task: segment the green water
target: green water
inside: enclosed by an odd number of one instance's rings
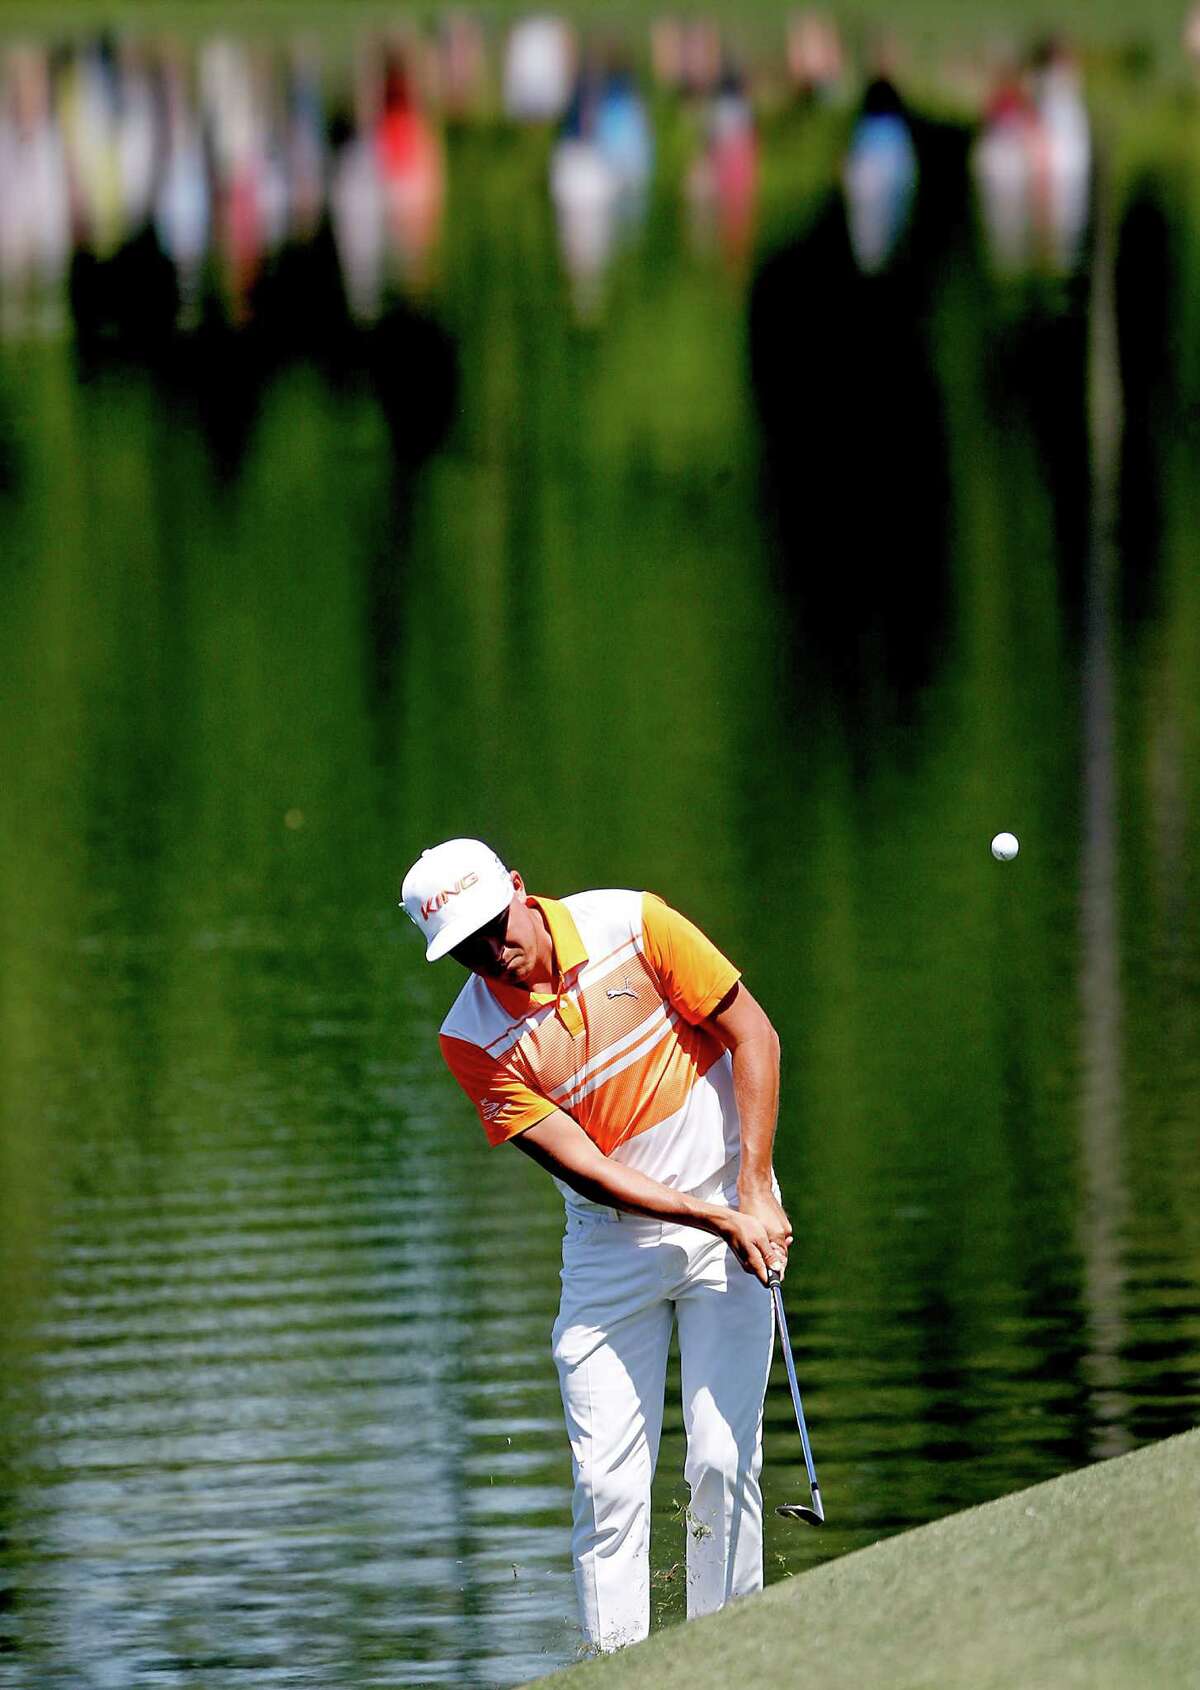
[[[66,345],[7,347],[0,358],[0,1072],[0,1683],[5,1689],[519,1683],[574,1657],[568,1462],[548,1341],[557,1293],[559,1200],[543,1174],[510,1151],[491,1151],[435,1052],[454,967],[427,968],[395,902],[403,870],[423,845],[460,831],[487,836],[537,891],[650,886],[699,920],[737,962],[780,1029],[786,1062],[777,1167],[798,1230],[786,1294],[830,1526],[819,1536],[768,1517],[768,1578],[1193,1423],[1200,1394],[1200,1233],[1197,880],[1200,720],[1194,435],[1171,394],[1140,394],[1121,459],[1103,415],[1087,434],[1082,368],[1054,324],[1063,302],[998,294],[965,262],[930,283],[920,354],[940,422],[917,442],[937,472],[920,513],[939,558],[875,513],[888,413],[795,391],[803,442],[846,466],[836,486],[809,485],[802,456],[782,466],[793,527],[779,540],[750,381],[745,287],[685,254],[670,217],[618,268],[600,325],[574,325],[558,280],[535,159],[502,156],[488,179],[460,152],[444,280],[430,304],[456,339],[462,377],[449,434],[431,457],[399,468],[370,384],[290,359],[266,367],[242,424],[218,427],[174,387],[119,359],[83,375]],[[656,1495],[655,1609],[681,1618],[681,1417],[670,1403]],[[781,1372],[767,1401],[767,1505],[802,1496],[804,1471]],[[1112,553],[1093,495],[1069,482],[1072,414],[1099,487],[1112,475],[1127,519]],[[794,324],[794,348],[859,334],[852,301],[827,321]],[[1001,827],[1021,836],[1018,861],[998,866],[986,847]],[[1150,464],[1131,505],[1131,451]]]

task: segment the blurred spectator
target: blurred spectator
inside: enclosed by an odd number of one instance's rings
[[[50,332],[58,325],[62,287],[70,252],[71,235],[66,160],[53,113],[49,67],[45,52],[31,45],[10,49],[5,62],[0,100],[0,328],[6,336]]]
[[[160,101],[148,55],[138,43],[122,41],[114,65],[115,109],[114,113],[120,198],[120,222],[122,238],[136,237],[150,221],[160,154]]]
[[[874,274],[886,267],[908,226],[913,208],[917,178],[917,157],[904,105],[892,82],[883,77],[875,77],[866,90],[842,171],[850,242],[857,265],[864,274]]]
[[[444,195],[444,170],[440,140],[429,118],[422,112],[415,83],[405,58],[393,53],[386,62],[380,111],[374,127],[376,159],[382,182],[388,238],[397,280],[408,288],[421,288],[428,282],[433,250],[440,234]]]
[[[622,214],[630,221],[637,221],[643,211],[653,163],[653,141],[645,103],[636,87],[631,66],[621,55],[615,55],[601,81],[598,99],[592,115],[596,140],[616,179]]]
[[[601,301],[603,278],[615,243],[617,182],[611,168],[595,142],[564,135],[555,146],[551,162],[551,189],[563,262],[572,283],[572,296],[580,317],[594,317]]]
[[[1040,164],[1038,194],[1043,250],[1052,272],[1065,275],[1076,268],[1082,256],[1089,216],[1092,162],[1091,133],[1077,65],[1062,43],[1049,42],[1036,54],[1033,73],[1033,96],[1040,124]]]
[[[487,103],[487,68],[485,36],[478,18],[467,12],[452,12],[441,21],[438,42],[438,80],[442,110],[447,121],[459,122],[481,115]]]
[[[533,16],[518,22],[508,37],[504,70],[504,107],[508,116],[521,122],[545,122],[557,120],[565,110],[570,97],[575,56],[573,35],[563,20],[550,16]]]
[[[801,99],[808,101],[830,101],[840,93],[844,75],[844,58],[840,36],[833,20],[820,12],[804,12],[793,17],[788,24],[786,46],[787,68],[792,85]]]
[[[202,51],[200,67],[202,100],[214,167],[213,229],[222,264],[231,319],[242,323],[252,315],[252,296],[268,258],[281,247],[287,224],[287,184],[282,144],[275,124],[264,65],[254,62],[244,45],[225,38],[208,43]]]
[[[974,149],[973,164],[985,237],[992,262],[1001,275],[1015,275],[1038,269],[1061,275],[1070,273],[1081,261],[1089,214],[1091,170],[1090,127],[1075,68],[1063,50],[1051,45],[1041,51],[1028,78],[1009,72],[1001,78],[989,103],[981,132]]]
[[[600,303],[602,280],[621,232],[631,233],[643,220],[653,159],[653,142],[644,102],[636,87],[629,66],[617,55],[606,64],[587,63],[578,79],[551,158],[551,186],[564,264],[572,281],[573,297],[581,316],[592,316]]]
[[[686,98],[703,98],[714,92],[721,74],[722,52],[720,33],[717,24],[709,19],[666,16],[654,21],[651,32],[651,52],[654,75],[659,84],[674,93]]]
[[[72,223],[76,248],[102,259],[112,256],[123,238],[121,176],[117,129],[118,96],[115,70],[108,42],[95,42],[68,60],[61,79],[60,116],[71,198]]]
[[[154,205],[154,228],[159,247],[175,268],[182,323],[187,327],[199,320],[203,271],[211,233],[209,170],[199,122],[192,104],[185,68],[179,51],[165,53],[162,66],[163,133],[160,167]]]
[[[1183,42],[1184,50],[1195,68],[1200,68],[1200,4],[1190,7],[1185,20],[1183,34]]]
[[[357,124],[336,126],[330,188],[330,215],[346,298],[352,316],[363,325],[378,321],[392,293],[418,293],[428,286],[441,230],[445,196],[444,160],[440,136],[423,107],[408,53],[394,47],[385,53],[379,77],[373,57],[361,60],[357,80]]]
[[[330,217],[349,316],[362,325],[373,323],[381,314],[384,290],[385,250],[383,187],[374,147],[353,124],[340,120],[333,125],[332,158],[329,198]]]
[[[758,144],[753,112],[740,75],[730,66],[708,108],[702,145],[688,176],[688,194],[693,244],[702,252],[718,246],[734,270],[743,267],[752,243],[758,164]]]
[[[674,94],[683,90],[683,23],[675,16],[664,16],[653,21],[650,34],[652,72],[657,83]]]
[[[307,244],[315,238],[324,217],[327,167],[326,130],[318,55],[314,46],[300,43],[294,47],[289,60],[284,156],[288,213],[287,222],[288,239],[295,243]]]
[[[988,103],[983,125],[973,151],[973,165],[986,241],[994,267],[1002,274],[1016,274],[1030,267],[1033,261],[1033,182],[1037,149],[1037,112],[1019,77],[1011,74],[1002,77]]]

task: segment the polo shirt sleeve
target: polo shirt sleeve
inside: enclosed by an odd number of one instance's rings
[[[740,972],[695,925],[650,891],[643,894],[642,938],[644,955],[657,976],[665,996],[685,1020],[694,1025],[706,1019],[740,978]]]
[[[498,1146],[555,1112],[555,1105],[531,1089],[512,1071],[471,1042],[442,1034],[440,1038],[442,1053],[451,1072],[477,1110],[489,1142]]]

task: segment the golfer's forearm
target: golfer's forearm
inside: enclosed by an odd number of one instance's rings
[[[590,1201],[668,1223],[689,1225],[722,1236],[730,1211],[724,1206],[708,1203],[667,1186],[604,1155],[570,1118],[559,1113],[525,1131],[514,1142],[555,1177]]]
[[[669,1223],[692,1225],[713,1233],[720,1231],[718,1223],[728,1211],[661,1184],[649,1177],[611,1161],[603,1178],[566,1171],[558,1176],[591,1201],[618,1208],[626,1212]]]
[[[772,1159],[779,1100],[779,1040],[768,1023],[762,1033],[739,1043],[732,1051],[733,1082],[740,1123],[741,1151],[739,1189],[743,1194],[772,1189]]]
[[[711,1026],[731,1053],[733,1086],[739,1115],[740,1149],[739,1197],[743,1200],[772,1195],[772,1155],[779,1101],[780,1043],[770,1019],[741,981],[712,1013]]]

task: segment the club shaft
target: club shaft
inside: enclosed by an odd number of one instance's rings
[[[787,1374],[799,1430],[810,1488],[815,1498],[819,1498],[819,1489],[794,1362],[784,1309],[781,1285],[777,1276],[773,1274],[769,1282],[774,1301],[775,1315]]]

